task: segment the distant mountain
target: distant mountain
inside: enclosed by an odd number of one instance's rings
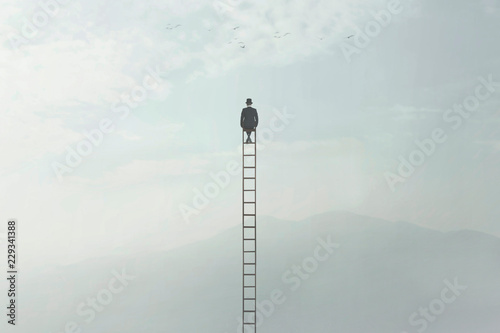
[[[403,332],[454,333],[500,333],[500,239],[484,234],[467,230],[443,233],[402,222],[395,223],[344,212],[330,212],[298,222],[282,221],[267,217],[258,218],[258,297],[261,304],[259,333],[332,333],[399,333]],[[68,322],[73,321],[86,333],[148,333],[199,333],[236,333],[241,309],[241,227],[235,227],[207,240],[162,253],[150,253],[137,257],[108,257],[63,267],[50,267],[22,280],[21,319],[20,332],[62,333]],[[135,276],[122,291],[115,294],[107,292],[111,280],[123,267],[128,274]],[[85,304],[89,297],[100,298],[106,305],[96,302],[100,312]],[[77,315],[78,305],[85,311],[86,315]]]

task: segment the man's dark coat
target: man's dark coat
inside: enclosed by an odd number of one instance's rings
[[[258,114],[256,109],[250,106],[246,107],[248,108],[243,108],[242,111],[240,121],[241,127],[245,129],[253,129],[257,127],[259,119],[258,118]]]

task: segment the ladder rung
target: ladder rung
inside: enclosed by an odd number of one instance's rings
[[[251,204],[255,204],[256,202],[255,201],[251,202],[253,201],[244,201],[243,203]]]
[[[256,240],[256,238],[243,238],[243,240]]]
[[[256,298],[242,298],[245,300],[256,300]]]
[[[254,276],[257,274],[255,273],[245,273],[242,275],[249,276]]]
[[[242,226],[245,228],[256,228],[256,226]]]
[[[254,253],[257,251],[253,250],[254,251],[249,250],[245,250],[242,252],[247,253]]]
[[[243,177],[243,179],[254,179],[257,177]]]
[[[254,189],[245,189],[242,191],[257,191]]]
[[[245,216],[256,216],[256,214],[242,214]]]
[[[256,154],[243,154],[243,156],[256,156]]]
[[[242,168],[257,168],[254,166],[245,166]]]

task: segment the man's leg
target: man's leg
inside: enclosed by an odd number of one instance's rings
[[[247,131],[247,138],[246,142],[249,143],[253,142],[251,140],[251,135],[252,131]]]

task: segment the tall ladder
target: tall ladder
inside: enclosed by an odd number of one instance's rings
[[[256,279],[257,275],[256,266],[257,265],[256,222],[256,130],[253,130],[251,135],[252,143],[245,143],[247,135],[245,130],[243,130],[242,157],[242,210],[243,262],[243,282],[242,333],[256,333]]]

